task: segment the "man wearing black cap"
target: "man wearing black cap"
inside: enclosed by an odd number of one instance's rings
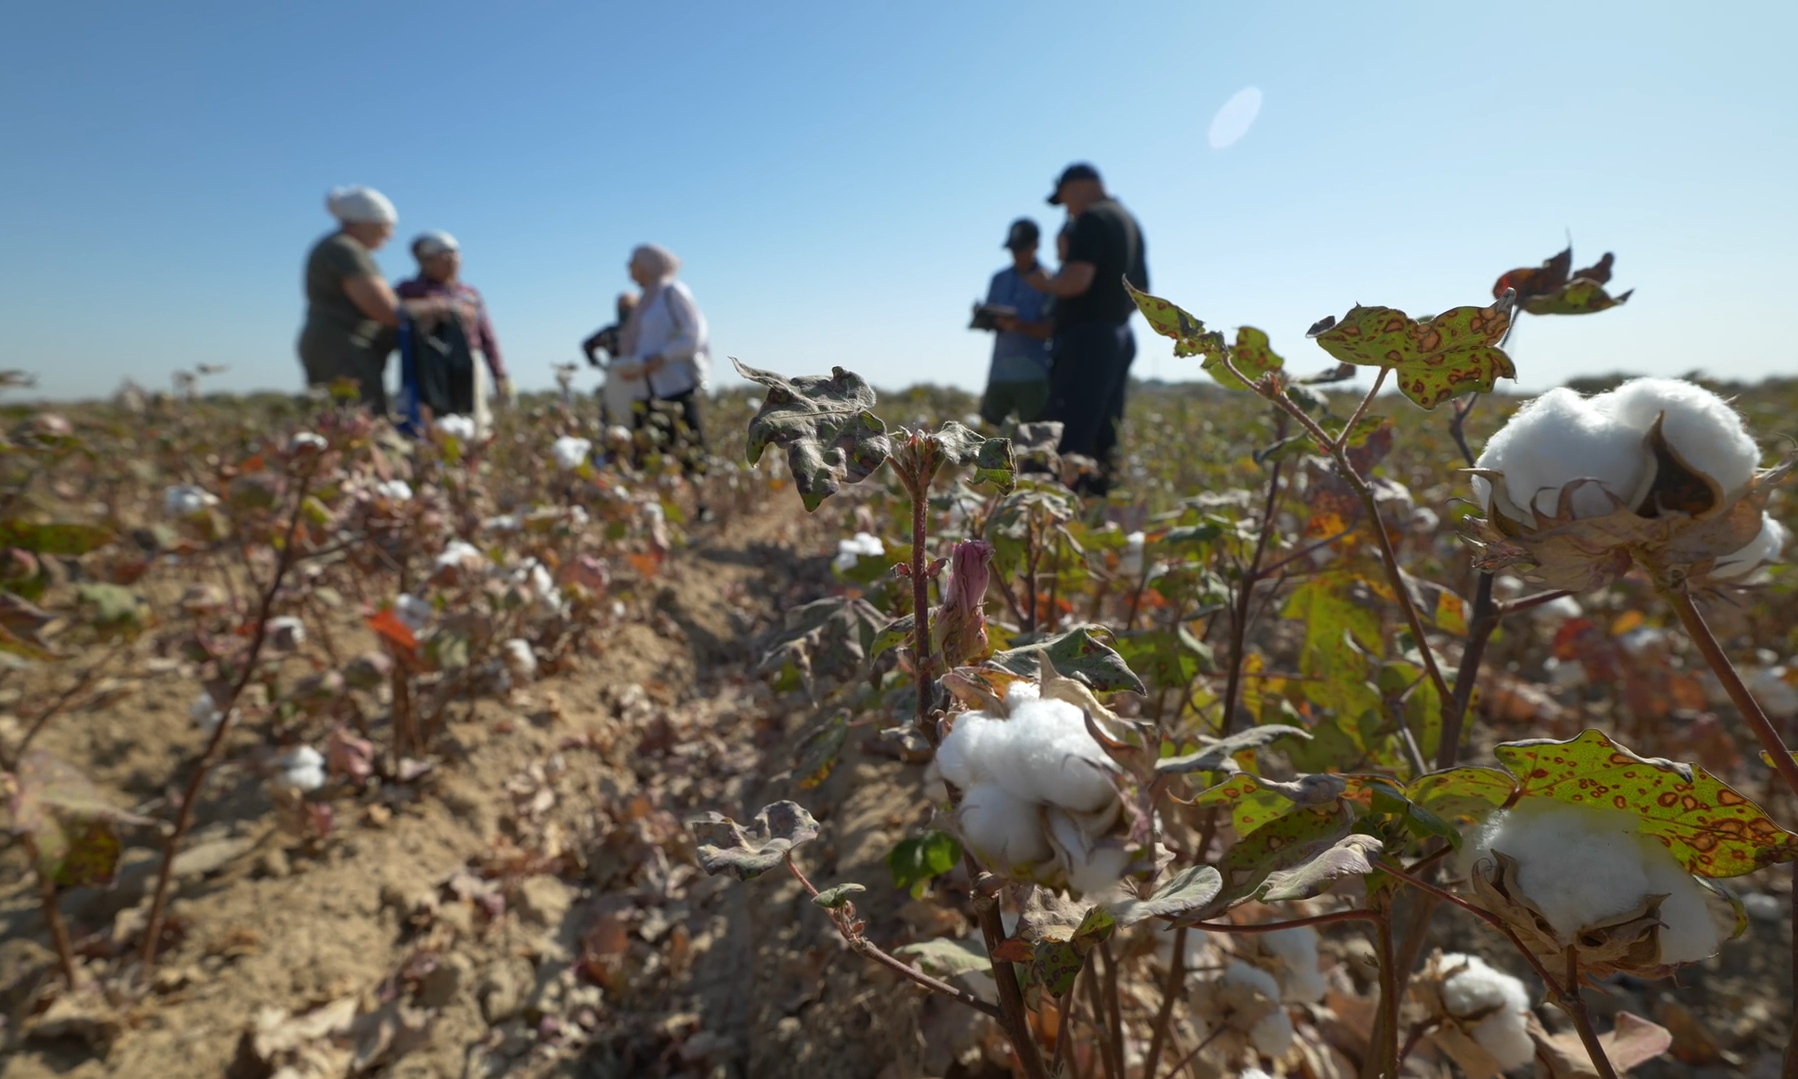
[[[1128,324],[1136,308],[1123,284],[1125,277],[1140,291],[1148,288],[1144,239],[1135,217],[1107,194],[1097,169],[1086,163],[1075,163],[1063,171],[1047,203],[1066,206],[1070,224],[1069,251],[1060,271],[1052,277],[1039,268],[1026,278],[1027,283],[1052,295],[1055,303],[1051,397],[1045,418],[1065,423],[1059,452],[1084,454],[1100,461],[1101,475],[1082,479],[1086,492],[1103,495],[1109,489],[1116,445],[1123,418],[1128,371],[1135,354],[1135,341]]]
[[[1045,292],[1025,282],[1026,276],[1039,270],[1036,258],[1041,234],[1035,222],[1025,217],[1011,223],[1004,246],[1011,253],[1014,264],[993,275],[984,305],[977,306],[975,326],[997,329],[986,391],[981,402],[981,418],[997,427],[1015,412],[1021,423],[1038,419],[1049,399],[1049,341],[1052,325],[1048,317],[1049,298]]]

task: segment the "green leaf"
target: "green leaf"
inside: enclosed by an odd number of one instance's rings
[[[1334,806],[1349,789],[1351,778],[1325,773],[1304,774],[1291,781],[1275,781],[1246,771],[1198,794],[1188,803],[1197,806],[1229,806],[1232,814],[1232,825],[1239,837],[1246,837],[1301,807]]]
[[[1640,831],[1660,839],[1689,872],[1706,877],[1731,877],[1798,857],[1798,836],[1777,825],[1754,803],[1702,767],[1637,756],[1598,731],[1590,729],[1567,741],[1533,740],[1500,744],[1493,754],[1512,772],[1524,797],[1545,797],[1568,803],[1619,809],[1641,818]]]
[[[962,941],[940,938],[934,940],[905,944],[893,950],[895,955],[915,957],[919,968],[938,977],[946,978],[977,971],[991,971],[991,960],[985,953]]]
[[[147,824],[152,822],[111,806],[82,772],[39,749],[24,754],[9,784],[13,831],[28,838],[37,851],[36,872],[56,885],[108,887],[112,883],[124,845],[118,831],[122,826]]]
[[[859,883],[847,882],[821,891],[811,899],[813,904],[826,909],[836,909],[848,902],[850,895],[867,891],[865,887]]]
[[[1512,302],[1502,299],[1489,306],[1462,306],[1431,318],[1413,319],[1394,308],[1354,306],[1339,323],[1332,316],[1316,324],[1309,333],[1332,357],[1347,363],[1393,368],[1401,392],[1421,406],[1430,410],[1453,396],[1470,391],[1491,392],[1498,377],[1515,378],[1515,367],[1498,345],[1510,325]]]
[[[887,862],[895,887],[907,889],[914,898],[921,898],[932,879],[951,870],[962,858],[961,844],[954,837],[944,832],[932,830],[919,837],[902,840],[888,853]]]
[[[1147,630],[1121,635],[1115,638],[1116,649],[1131,670],[1139,673],[1150,687],[1183,689],[1203,672],[1215,669],[1212,649],[1192,636],[1183,626],[1176,631]]]
[[[820,829],[808,811],[792,801],[780,801],[764,807],[747,829],[717,812],[703,813],[689,819],[686,824],[700,842],[696,848],[699,861],[708,874],[730,873],[740,880],[749,880],[782,863],[791,850],[817,837]]]
[[[928,436],[946,461],[951,464],[974,467],[973,483],[988,482],[1002,494],[1012,491],[1016,468],[1010,440],[1005,438],[987,438],[955,421],[946,421],[940,430]]]
[[[816,509],[823,499],[836,492],[844,482],[857,483],[878,469],[893,452],[882,421],[871,412],[877,395],[860,376],[836,366],[830,376],[799,376],[791,379],[747,366],[732,358],[738,374],[767,388],[765,401],[748,428],[747,461],[755,463],[769,444],[784,445],[797,488],[808,511]]]
[[[1124,285],[1149,324],[1158,333],[1175,341],[1174,353],[1177,358],[1201,355],[1216,358],[1226,354],[1222,333],[1206,331],[1203,322],[1171,302],[1140,291],[1126,280]],[[1211,359],[1206,361],[1206,369],[1210,370]]]
[[[794,771],[795,782],[800,789],[807,790],[817,787],[833,772],[847,739],[850,727],[848,712],[839,712],[824,721],[803,740],[798,749]]]
[[[1047,938],[1033,943],[1030,969],[1031,977],[1053,996],[1060,997],[1070,992],[1085,962],[1086,953],[1075,946],[1073,942]]]
[[[1476,820],[1505,805],[1516,791],[1516,783],[1508,773],[1492,768],[1468,766],[1428,774],[1414,781],[1405,792],[1409,800],[1439,816],[1451,820]]]
[[[1344,876],[1367,875],[1374,871],[1369,855],[1383,848],[1382,840],[1374,836],[1356,833],[1342,837],[1329,847],[1291,869],[1272,872],[1254,896],[1264,902],[1272,902],[1310,899],[1325,892]]]
[[[1265,374],[1283,369],[1284,359],[1271,350],[1268,335],[1258,328],[1246,325],[1239,328],[1235,345],[1230,354],[1234,366],[1252,382],[1257,381]],[[1251,385],[1233,376],[1218,357],[1210,357],[1202,365],[1203,369],[1226,389],[1247,390]]]
[[[1199,771],[1234,771],[1237,767],[1232,758],[1238,753],[1263,747],[1287,736],[1310,740],[1310,733],[1299,727],[1269,724],[1250,728],[1218,741],[1192,754],[1163,758],[1156,763],[1155,769],[1158,773],[1175,774]]]
[[[16,520],[0,520],[0,548],[14,547],[40,554],[67,556],[79,556],[111,543],[117,538],[112,531],[101,526],[71,523],[54,523],[36,524]]]
[[[1223,888],[1223,879],[1218,870],[1212,866],[1195,865],[1182,870],[1161,884],[1148,899],[1126,900],[1113,904],[1111,911],[1119,927],[1127,927],[1152,917],[1172,918],[1203,907],[1214,899]]]
[[[988,662],[993,666],[1026,677],[1034,677],[1039,671],[1039,656],[1046,657],[1061,676],[1082,680],[1097,692],[1128,690],[1139,693],[1145,692],[1144,685],[1115,650],[1095,636],[1095,632],[1110,634],[1103,626],[1079,626],[1044,640],[995,653]]]
[[[1633,294],[1633,288],[1613,297],[1606,292],[1602,283],[1588,278],[1576,278],[1549,294],[1525,299],[1522,304],[1525,311],[1534,315],[1573,315],[1595,313],[1625,303]]]

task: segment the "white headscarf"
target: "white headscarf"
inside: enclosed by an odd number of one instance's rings
[[[658,245],[645,243],[633,249],[630,261],[634,264],[641,261],[655,278],[655,283],[646,287],[620,331],[620,353],[625,356],[635,355],[641,334],[641,319],[663,287],[677,275],[681,265],[680,259],[667,249]]]
[[[677,275],[681,266],[681,260],[666,248],[653,244],[642,244],[634,249],[631,256],[632,263],[641,260],[659,281],[664,281]]]
[[[397,212],[390,200],[374,188],[358,185],[332,188],[327,197],[326,204],[329,212],[339,221],[345,224],[366,223],[382,223],[392,225],[397,223]]]

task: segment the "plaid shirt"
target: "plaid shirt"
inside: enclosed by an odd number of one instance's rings
[[[501,353],[482,298],[476,289],[462,282],[444,283],[433,281],[422,275],[402,282],[395,289],[400,299],[418,299],[447,296],[471,305],[478,313],[474,327],[465,327],[471,348],[481,350],[495,383],[507,378]]]

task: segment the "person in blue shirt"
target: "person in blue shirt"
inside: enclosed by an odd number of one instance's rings
[[[998,427],[1014,413],[1020,422],[1031,422],[1039,418],[1049,400],[1050,341],[1053,335],[1049,295],[1026,283],[1025,277],[1038,269],[1039,228],[1034,221],[1023,217],[1010,225],[1004,247],[1012,254],[1013,264],[992,276],[984,306],[991,310],[990,324],[997,329],[987,387],[979,411],[983,421]]]

